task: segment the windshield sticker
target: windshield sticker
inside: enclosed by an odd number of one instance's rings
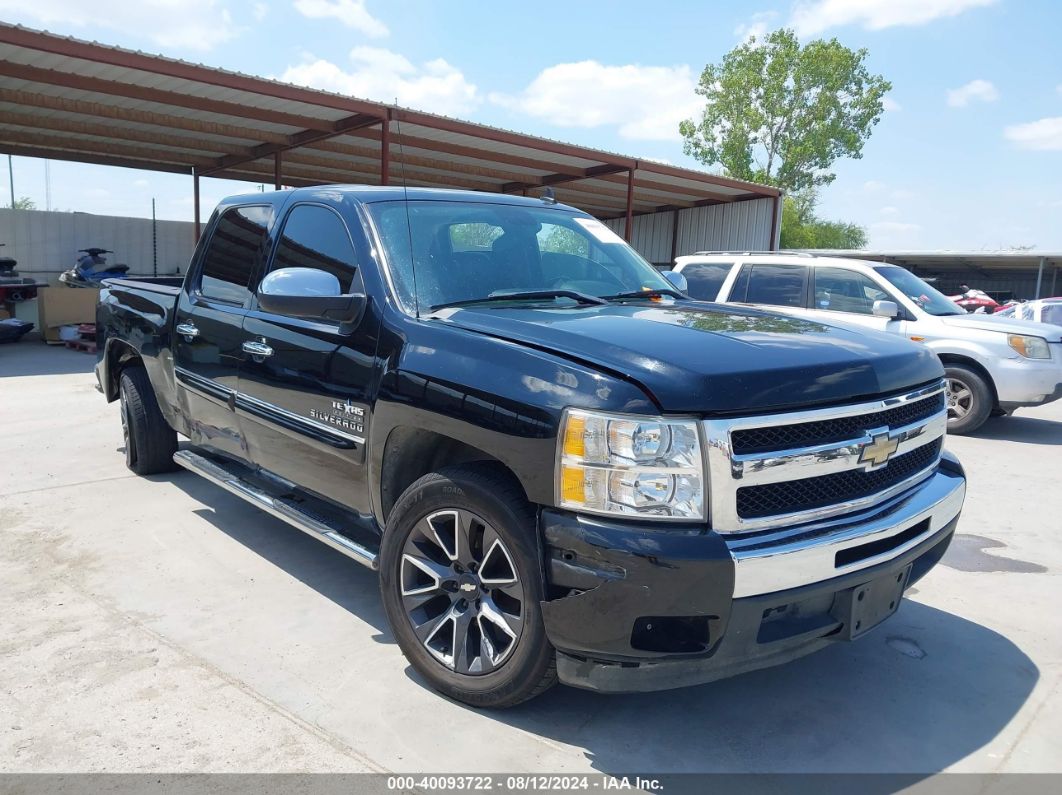
[[[578,217],[573,220],[589,232],[599,241],[606,244],[625,243],[622,239],[606,226],[596,219]]]

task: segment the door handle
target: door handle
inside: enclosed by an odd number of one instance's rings
[[[197,327],[192,323],[181,323],[176,326],[176,331],[179,335],[184,337],[189,342],[196,338],[200,333]]]
[[[273,355],[274,351],[269,345],[263,342],[255,341],[247,341],[242,344],[242,350],[254,357],[268,357]]]

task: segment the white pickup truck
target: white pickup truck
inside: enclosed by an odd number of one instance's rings
[[[938,355],[945,367],[948,390],[948,432],[961,434],[976,431],[990,415],[1007,416],[1017,408],[1041,405],[1062,398],[1062,327],[987,315],[969,315],[937,290],[902,267],[867,261],[802,254],[704,252],[677,258],[674,270],[685,276],[690,296],[702,300],[758,305],[839,325],[855,325],[902,335],[926,345]]]

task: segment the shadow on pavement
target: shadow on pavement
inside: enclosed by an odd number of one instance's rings
[[[1039,677],[1039,669],[1015,644],[994,631],[950,613],[907,599],[895,616],[857,642],[837,644],[793,663],[694,688],[645,694],[602,695],[560,686],[535,700],[510,710],[476,713],[549,740],[580,748],[595,771],[611,774],[706,772],[875,772],[927,774],[945,769],[983,748],[1005,728],[1026,701]],[[200,478],[180,473],[156,478],[173,484],[207,507],[196,511],[222,532],[379,630],[378,642],[393,643],[378,594],[377,575],[348,558]],[[410,686],[426,686],[407,665]]]
[[[194,499],[211,507],[196,509],[196,513],[220,531],[338,605],[370,624],[380,632],[375,639],[381,642],[393,642],[379,596],[377,575],[365,567],[305,533],[251,505],[204,479],[190,473],[179,472],[171,475],[149,476],[149,480],[172,483]]]
[[[835,645],[793,663],[694,688],[660,693],[606,696],[562,687],[508,713],[494,713],[495,719],[560,742],[583,748],[596,771],[612,774],[631,772],[937,772],[976,752],[995,737],[1016,715],[1040,677],[1037,667],[1017,646],[996,632],[946,612],[907,599],[898,614],[859,641]]]
[[[1023,443],[1046,445],[1062,445],[1062,423],[1034,417],[1011,416],[992,418],[973,435],[978,438],[1013,441]]]
[[[72,350],[60,345],[47,345],[40,341],[38,336],[34,335],[15,343],[0,344],[0,377],[63,375],[81,373],[91,373],[96,362],[95,355]]]

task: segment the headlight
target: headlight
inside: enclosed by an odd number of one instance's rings
[[[592,513],[699,522],[706,517],[704,471],[697,421],[606,414],[579,410],[568,410],[562,421],[557,471],[557,504],[561,507]]]
[[[1045,339],[1039,337],[1022,335],[1010,334],[1008,337],[1008,344],[1017,352],[1026,358],[1037,359],[1050,359],[1051,357],[1048,345]]]

